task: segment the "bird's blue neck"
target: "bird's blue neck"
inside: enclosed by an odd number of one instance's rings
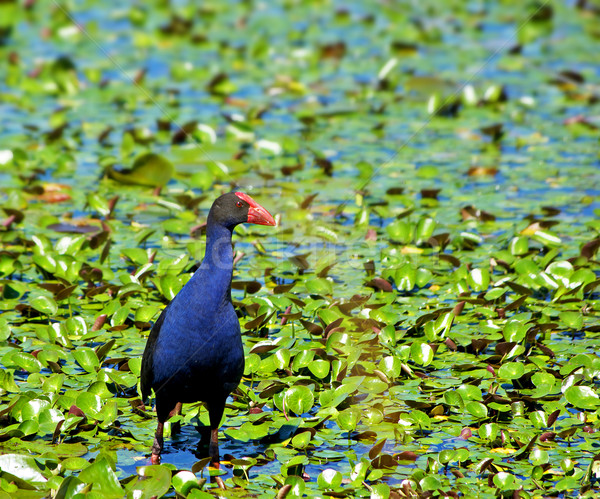
[[[233,263],[232,234],[232,230],[219,224],[207,224],[205,256],[202,265],[209,265],[213,271],[220,270],[228,272],[231,278]]]
[[[232,230],[222,225],[215,223],[207,224],[205,255],[200,267],[193,276],[190,282],[191,286],[202,288],[201,292],[205,297],[210,299],[215,303],[231,301],[231,285],[233,266]]]

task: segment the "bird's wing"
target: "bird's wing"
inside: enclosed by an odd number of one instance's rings
[[[153,378],[153,356],[160,331],[170,305],[170,303],[162,312],[152,328],[148,338],[142,359],[141,367],[140,384],[142,400],[146,400],[150,396]]]

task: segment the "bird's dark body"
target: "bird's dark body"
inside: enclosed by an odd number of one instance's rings
[[[163,424],[170,416],[181,409],[181,403],[206,402],[211,426],[211,446],[209,451],[213,460],[218,462],[218,429],[227,397],[239,385],[244,369],[244,355],[239,322],[231,300],[231,285],[233,266],[232,231],[236,225],[246,222],[267,225],[275,225],[272,216],[251,198],[243,193],[229,193],[220,197],[214,202],[208,215],[205,256],[198,270],[162,312],[150,333],[142,359],[140,385],[143,399],[147,399],[154,389],[158,424],[153,449],[153,462],[157,461],[163,446]]]
[[[193,284],[188,288],[184,288],[164,310],[152,329],[148,342],[152,347],[146,349],[142,363],[142,397],[148,398],[151,388],[155,390],[158,420],[166,418],[177,402],[188,403],[200,401],[218,404],[223,402],[238,385],[244,370],[244,355],[238,319],[230,301],[224,301],[217,307],[208,299],[211,295],[197,293]],[[202,266],[189,282],[202,279]],[[163,329],[169,334],[160,334]]]

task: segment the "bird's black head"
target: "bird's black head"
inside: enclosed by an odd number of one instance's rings
[[[215,200],[210,210],[208,218],[208,223],[217,223],[230,229],[241,223],[249,223],[272,226],[277,225],[269,212],[245,193],[237,192],[231,192],[221,196]]]

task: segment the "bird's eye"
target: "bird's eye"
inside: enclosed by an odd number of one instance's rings
[[[243,205],[244,204],[240,201],[237,201],[236,204],[237,207],[241,208]]]

